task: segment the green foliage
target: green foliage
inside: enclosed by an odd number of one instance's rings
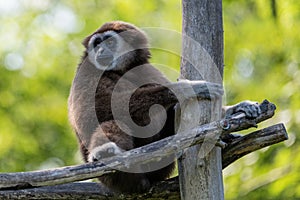
[[[225,170],[225,191],[228,199],[294,199],[299,198],[300,189],[298,185],[300,178],[298,171],[300,164],[297,154],[300,151],[299,146],[299,141],[296,137],[300,130],[299,110],[300,106],[299,86],[300,40],[297,28],[300,24],[299,12],[300,6],[299,1],[290,1],[276,0],[278,17],[272,16],[270,1],[224,1],[225,43],[225,83],[227,90],[227,100],[229,104],[246,99],[260,101],[266,98],[275,103],[277,106],[276,117],[263,125],[266,125],[284,122],[288,130],[290,139],[284,143],[276,145],[254,153],[240,160]]]
[[[181,27],[181,6],[179,0],[147,0],[135,1],[131,0],[91,1],[10,0],[0,2],[0,168],[0,172],[33,170],[75,164],[80,162],[77,149],[77,141],[68,124],[67,115],[67,98],[72,79],[83,49],[80,43],[84,38],[106,21],[121,20],[133,23],[140,27],[157,27],[179,31]],[[263,126],[284,122],[288,130],[290,139],[285,142],[254,153],[238,161],[224,171],[226,199],[300,199],[300,173],[299,141],[298,137],[300,129],[300,80],[300,39],[299,35],[300,19],[300,3],[296,0],[276,0],[276,15],[272,13],[271,0],[242,0],[238,1],[224,0],[225,68],[226,104],[232,104],[246,99],[261,101],[266,98],[277,105],[277,114],[273,119],[263,124]],[[152,62],[160,64],[160,68],[174,81],[177,77],[180,61],[178,54],[162,50],[158,48],[152,48]],[[153,34],[150,39],[154,47],[167,46],[176,52],[180,47],[180,42],[169,35],[163,34],[157,35]],[[170,71],[170,65],[176,71]]]

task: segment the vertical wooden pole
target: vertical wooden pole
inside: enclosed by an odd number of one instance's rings
[[[222,12],[222,0],[182,0],[183,16],[183,37],[181,67],[181,79],[197,80],[201,79],[211,82],[222,83],[223,71],[223,35]],[[204,144],[187,149],[178,160],[179,178],[180,182],[181,196],[182,200],[198,200],[203,199],[216,200],[220,200],[224,199],[221,158],[221,149],[214,145],[218,138],[209,138]],[[190,100],[181,106],[181,116],[177,115],[177,130],[185,130],[200,124],[204,124],[221,118],[221,99],[209,101],[207,100]]]

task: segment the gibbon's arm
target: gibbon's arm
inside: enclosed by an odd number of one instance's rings
[[[154,104],[158,104],[163,106],[168,107],[175,104],[180,100],[184,100],[192,98],[207,99],[214,99],[223,95],[223,90],[221,84],[212,83],[204,81],[195,81],[181,80],[181,81],[164,85],[153,84],[149,84],[145,86],[141,87],[136,90],[132,96],[131,100],[134,102],[139,102],[140,105],[148,105],[150,106]]]
[[[167,84],[166,86],[156,85],[150,85],[137,89],[133,95],[130,101],[136,103],[141,106],[136,106],[134,107],[140,111],[145,112],[151,105],[158,104],[166,108],[168,108],[176,104],[180,98],[183,100],[191,98],[196,98],[210,100],[222,96],[223,92],[222,86],[220,84],[212,83],[204,81],[198,81],[180,80],[179,82]],[[247,118],[255,118],[262,114],[257,102],[247,100],[237,104],[228,106],[222,106],[222,117],[227,117],[239,112],[245,113]],[[133,112],[137,110],[131,110]],[[146,110],[139,110],[144,109]]]
[[[207,100],[214,99],[223,95],[223,90],[221,84],[212,83],[204,81],[198,81],[180,80],[179,82],[169,83],[165,85],[153,84],[149,84],[145,86],[138,88],[133,94],[130,99],[130,103],[134,103],[135,105],[131,111],[132,112],[139,110],[140,112],[144,112],[148,110],[151,105],[158,104],[166,108],[168,108],[176,104],[180,100],[184,101],[184,100],[192,98],[206,99]],[[236,113],[241,112],[245,113],[246,117],[250,118],[254,118],[258,116],[261,112],[257,102],[254,102],[246,100],[237,104],[229,106],[223,106],[222,111],[222,116],[225,117],[232,115]]]
[[[193,98],[206,99],[214,99],[222,96],[223,92],[222,86],[218,84],[201,81],[181,81],[174,83],[167,83],[163,85],[152,83],[144,85],[135,90],[118,90],[118,92],[113,93],[111,103],[113,109],[118,112],[118,116],[125,116],[126,114],[125,110],[129,108],[129,112],[132,117],[137,119],[141,117],[144,118],[149,111],[150,107],[154,105],[159,105],[163,107],[167,110],[172,107],[177,103],[181,103],[187,99]]]

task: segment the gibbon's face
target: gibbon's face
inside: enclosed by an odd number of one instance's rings
[[[130,59],[131,52],[134,50],[122,37],[121,35],[113,31],[108,31],[101,33],[97,33],[92,36],[89,41],[87,49],[88,51],[88,59],[94,64],[96,68],[107,71],[112,70],[118,70],[123,68],[122,63],[126,63],[124,59]]]

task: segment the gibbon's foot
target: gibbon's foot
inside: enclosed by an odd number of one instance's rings
[[[93,162],[98,161],[104,158],[111,157],[113,156],[121,153],[125,151],[124,150],[120,148],[116,145],[117,144],[113,142],[109,142],[99,146],[98,146],[93,149],[92,150],[88,156],[88,162]]]
[[[261,110],[258,103],[256,102],[249,101],[247,100],[232,106],[227,107],[225,117],[228,117],[236,113],[241,112],[245,113],[246,117],[252,119],[257,117],[261,114]]]

